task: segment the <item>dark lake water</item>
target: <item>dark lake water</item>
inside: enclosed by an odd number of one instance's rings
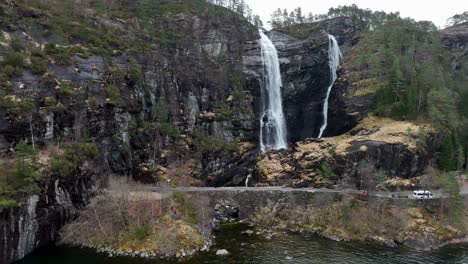
[[[148,260],[136,258],[116,257],[110,258],[103,254],[98,254],[90,250],[62,247],[49,247],[37,251],[15,264],[141,264],[167,264],[176,263],[189,264],[212,263],[243,263],[268,264],[273,263],[316,264],[331,264],[335,263],[358,264],[438,264],[468,264],[468,245],[450,246],[431,252],[419,252],[401,248],[388,248],[365,243],[347,242],[336,242],[315,236],[305,237],[299,234],[286,233],[276,236],[270,241],[257,236],[246,237],[239,234],[245,227],[237,225],[227,225],[217,235],[212,251],[200,254],[188,260]],[[217,249],[227,249],[231,254],[226,257],[219,257],[215,255]]]

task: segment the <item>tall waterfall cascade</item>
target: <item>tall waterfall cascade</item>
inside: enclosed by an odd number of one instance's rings
[[[318,138],[321,138],[324,132],[328,125],[328,117],[329,99],[331,91],[337,78],[337,70],[340,63],[340,59],[342,56],[339,46],[336,40],[333,35],[328,35],[329,41],[329,52],[328,50],[329,57],[329,62],[331,81],[330,85],[328,88],[325,100],[323,106],[323,120],[324,120],[319,133]]]
[[[262,151],[270,150],[287,149],[287,134],[286,123],[283,111],[282,103],[281,90],[282,84],[278,54],[277,50],[269,38],[260,30],[260,37],[261,55],[263,67],[263,83],[262,92],[263,110],[260,121],[260,147]]]

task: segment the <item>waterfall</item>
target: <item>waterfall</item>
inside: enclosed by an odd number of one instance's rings
[[[263,110],[260,121],[260,147],[262,151],[273,149],[275,150],[287,148],[287,134],[285,118],[283,113],[281,91],[282,84],[279,61],[277,51],[270,39],[260,30],[260,37],[261,55],[263,67],[263,86],[262,90]]]
[[[248,186],[249,188],[249,181],[252,176],[250,175],[252,174],[249,174],[246,179],[245,184],[246,189]]]
[[[340,63],[341,54],[339,46],[336,40],[333,35],[328,35],[329,41],[329,52],[328,50],[329,58],[329,63],[331,78],[331,82],[328,88],[325,100],[323,106],[323,124],[321,128],[320,127],[320,132],[318,138],[321,138],[328,124],[328,115],[329,99],[332,88],[337,78],[337,69]]]

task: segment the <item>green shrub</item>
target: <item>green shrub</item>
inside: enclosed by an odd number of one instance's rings
[[[92,96],[88,98],[88,104],[90,108],[95,110],[96,108],[97,110],[98,105],[97,100],[95,96]]]
[[[53,172],[58,175],[64,177],[69,175],[77,169],[77,164],[71,160],[65,155],[61,155],[54,157],[51,161],[51,166],[52,172]]]
[[[25,60],[24,56],[20,53],[19,52],[15,52],[6,56],[6,57],[2,63],[0,63],[0,74],[2,75],[2,79],[6,81],[5,82],[9,80],[12,76],[16,75],[18,76],[22,74],[23,69],[25,65]]]
[[[72,97],[76,95],[76,92],[73,87],[73,83],[69,81],[62,81],[59,85],[57,91],[60,95],[66,96],[68,97]]]
[[[93,158],[97,156],[98,154],[98,148],[96,144],[92,143],[82,143],[80,146],[82,154],[87,158]]]
[[[454,174],[442,172],[437,175],[437,180],[438,184],[443,190],[445,192],[449,195],[448,206],[449,216],[452,223],[457,224],[463,224],[464,204],[463,197],[460,193],[461,189],[459,184]]]
[[[239,150],[239,146],[235,143],[231,143],[217,138],[208,134],[203,128],[196,127],[191,134],[192,139],[192,143],[194,150],[200,153],[204,153],[227,152],[236,152]]]
[[[12,48],[15,52],[19,52],[24,50],[24,46],[19,38],[13,37],[15,38],[12,38],[11,42],[11,46]]]
[[[83,48],[84,47],[78,46],[71,46],[69,50],[70,54],[73,54],[85,59],[90,57],[92,54],[88,51]]]
[[[233,96],[235,100],[241,101],[244,100],[247,95],[245,91],[242,87],[236,87],[233,91],[231,95]]]
[[[9,97],[0,97],[0,107],[1,107],[7,110],[10,115],[19,117],[23,115],[30,114],[36,109],[35,101],[33,99],[29,98],[17,98],[17,99]],[[20,99],[22,100],[17,100]]]
[[[64,177],[68,176],[79,169],[83,162],[95,158],[98,154],[98,149],[95,143],[70,143],[63,146],[63,152],[54,156],[51,161],[51,172],[59,176]]]
[[[143,80],[143,75],[135,59],[131,58],[129,61],[128,77],[130,81],[134,84],[137,84],[142,82]]]
[[[0,72],[0,85],[4,85],[2,84],[6,85],[6,84],[10,79],[9,75]]]
[[[220,120],[228,121],[232,121],[234,117],[234,112],[230,109],[224,105],[220,108],[216,108],[214,111],[216,114],[217,119]]]
[[[104,88],[106,93],[107,101],[108,103],[113,105],[116,106],[121,107],[125,105],[125,101],[121,94],[120,90],[116,85],[112,84],[107,84]]]
[[[69,48],[57,46],[56,44],[51,43],[47,43],[44,50],[46,54],[50,56],[55,62],[57,64],[62,65],[66,65],[70,64],[70,58],[71,56]]]
[[[92,49],[91,47],[91,52],[96,55],[105,57],[112,56],[112,51],[102,47],[93,47]]]
[[[180,136],[180,130],[178,129],[179,128],[168,123],[163,123],[159,125],[159,130],[161,134],[166,135],[173,138],[176,138]]]
[[[438,162],[439,167],[443,170],[448,171],[452,171],[457,169],[458,167],[457,153],[458,149],[459,143],[456,136],[452,134],[448,134],[445,138],[443,145],[441,146],[440,155]]]
[[[98,36],[97,34],[94,30],[85,27],[81,25],[79,26],[75,26],[71,32],[69,32],[71,37],[74,38],[82,40],[95,46],[103,46],[102,40],[102,36]]]
[[[18,52],[16,52],[11,54],[6,57],[3,63],[7,65],[10,65],[14,67],[15,68],[21,68],[25,66],[25,58],[23,54]]]
[[[45,107],[55,107],[57,104],[57,100],[53,97],[45,97],[44,99],[44,103]]]
[[[118,85],[123,85],[126,83],[124,71],[116,65],[112,65],[109,70],[108,74],[107,75],[108,83]]]
[[[39,174],[37,166],[37,158],[38,152],[29,144],[25,141],[21,141],[16,145],[15,152],[15,162],[9,165],[0,164],[0,207],[8,207],[17,206],[17,203],[12,196],[19,192],[36,193],[40,191],[37,183],[39,179]]]
[[[36,74],[40,74],[41,75],[46,73],[48,69],[48,64],[47,60],[41,57],[34,56],[32,57],[31,58],[31,71]]]
[[[14,67],[10,65],[4,65],[2,69],[1,70],[2,74],[4,74],[8,79],[15,74],[16,70],[15,67]]]
[[[183,214],[187,216],[187,220],[192,224],[197,224],[197,215],[195,206],[191,197],[183,193],[174,192],[172,195],[173,200],[180,206],[180,210],[184,213]]]
[[[335,175],[330,165],[327,161],[324,161],[322,164],[321,169],[321,173],[325,178],[329,179],[333,177]]]
[[[19,206],[18,202],[12,199],[3,197],[0,197],[0,208],[8,208],[15,207]]]
[[[31,50],[31,56],[38,57],[42,58],[47,59],[47,57],[45,53],[40,49],[39,48],[35,48]]]
[[[132,233],[135,238],[136,239],[140,241],[144,240],[151,235],[151,227],[148,225],[143,225],[139,227],[134,227],[132,231]]]

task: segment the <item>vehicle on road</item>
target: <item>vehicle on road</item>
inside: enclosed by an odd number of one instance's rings
[[[434,198],[434,194],[429,191],[423,190],[415,190],[417,191],[413,191],[413,197],[417,199],[430,199]]]
[[[397,194],[392,194],[392,198],[402,199],[406,199],[410,197],[406,194],[402,194],[396,193]]]

